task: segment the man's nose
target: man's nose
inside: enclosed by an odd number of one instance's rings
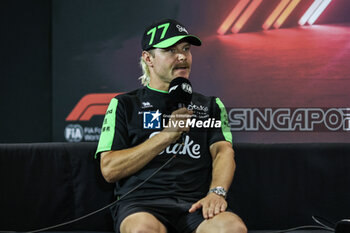
[[[183,61],[187,59],[186,55],[180,52],[178,54],[178,59],[179,61]]]

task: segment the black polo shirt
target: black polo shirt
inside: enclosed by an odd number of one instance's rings
[[[178,154],[171,162],[148,181],[123,199],[149,199],[165,197],[175,197],[190,201],[196,201],[207,194],[211,180],[212,160],[209,149],[210,145],[218,141],[228,141],[232,143],[232,136],[228,124],[226,110],[219,98],[213,97],[207,97],[198,93],[193,93],[191,104],[187,107],[195,112],[189,123],[192,127],[184,138],[184,145],[179,152],[180,145],[176,143],[169,146],[138,172],[117,182],[115,192],[116,196],[121,196],[142,182],[161,166],[178,151]],[[147,86],[128,93],[119,95],[112,99],[106,113],[101,132],[100,139],[95,157],[104,151],[127,149],[140,144],[161,131],[164,127],[164,122],[168,122],[172,111],[168,103],[169,96],[167,92],[154,89]]]

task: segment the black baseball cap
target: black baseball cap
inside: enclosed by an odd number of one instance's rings
[[[164,19],[153,23],[147,27],[143,35],[141,43],[142,49],[146,51],[155,48],[166,48],[171,46],[175,44],[180,40],[184,39],[191,44],[197,46],[201,46],[201,40],[196,36],[190,35],[185,27],[180,23],[175,20],[171,19]]]

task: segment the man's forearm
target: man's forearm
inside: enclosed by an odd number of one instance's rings
[[[148,139],[144,142],[134,147],[122,150],[105,152],[101,154],[101,170],[104,177],[108,182],[114,182],[123,178],[131,175],[135,173],[141,169],[168,146],[173,143],[180,137],[182,132],[186,132],[190,129],[187,127],[180,127],[178,123],[176,127],[167,127],[159,133],[152,137]],[[186,121],[193,112],[188,110],[184,107],[173,112],[172,115],[175,121]]]
[[[232,148],[228,148],[224,149],[221,149],[217,154],[213,162],[212,181],[210,187],[211,188],[213,188],[218,186],[222,186],[225,190],[228,190],[232,182],[236,165],[235,166],[234,156],[234,152]]]
[[[226,190],[228,190],[232,182],[235,169],[234,154],[231,143],[223,141],[215,143],[210,147],[211,154],[213,158],[213,162],[212,181],[209,189],[221,186]],[[227,207],[227,202],[224,198],[220,196],[215,193],[210,193],[200,200],[193,204],[189,210],[190,213],[192,213],[201,208],[202,208],[203,217],[206,219],[211,218],[220,213],[225,211]]]
[[[114,182],[130,175],[138,171],[142,168],[163,150],[169,145],[171,144],[171,139],[167,133],[161,132],[160,133],[147,140],[139,145],[134,147],[122,150],[105,152],[101,154],[101,170],[104,177],[108,182]]]

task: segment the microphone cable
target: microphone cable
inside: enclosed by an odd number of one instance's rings
[[[288,229],[275,231],[270,231],[266,233],[284,233],[293,231],[302,230],[308,230],[306,229],[315,230],[323,230],[327,231],[334,232],[334,230],[321,226],[313,225],[304,225],[306,226],[302,226]]]
[[[133,192],[144,184],[149,180],[167,165],[176,157],[183,146],[183,144],[180,144],[179,150],[160,167],[149,176],[143,181],[139,184],[118,198],[118,199],[107,205],[99,209],[82,216],[69,221],[58,224],[43,228],[29,231],[25,231],[24,233],[33,233],[45,231],[70,224],[81,220],[100,212],[113,206],[119,201],[126,197],[128,195]],[[0,231],[0,233],[18,233],[18,231]]]
[[[321,226],[313,225],[308,225],[291,228],[283,230],[271,231],[267,233],[284,233],[299,230],[305,230],[310,229],[317,230],[323,230],[333,232],[335,232],[335,229],[328,226],[319,221],[318,218],[321,218],[317,216],[312,216],[312,218],[315,222],[319,224]],[[324,219],[322,220],[329,222],[327,223],[332,223]]]
[[[313,215],[312,218],[314,221],[320,225],[330,229],[333,230],[335,229],[336,223],[330,221],[326,219],[319,216]],[[327,223],[332,225],[333,227],[328,226],[324,223],[321,222],[321,220],[327,222]]]

